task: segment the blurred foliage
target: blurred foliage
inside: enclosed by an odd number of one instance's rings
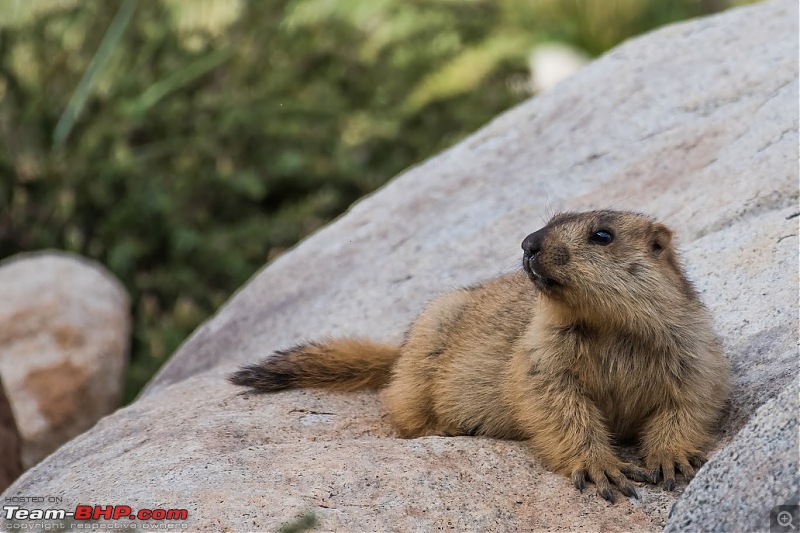
[[[314,512],[312,511],[307,511],[295,519],[281,526],[277,533],[300,533],[312,530],[318,525],[319,521]]]
[[[595,56],[628,37],[664,23],[713,12],[741,2],[721,0],[347,0],[115,0],[5,0],[0,3],[0,257],[47,247],[69,250],[101,261],[122,280],[132,297],[135,328],[126,397],[129,402],[180,342],[260,267],[406,167],[444,149],[527,96],[527,55],[534,44],[545,41],[565,41]]]

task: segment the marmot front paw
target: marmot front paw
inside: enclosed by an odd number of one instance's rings
[[[648,470],[632,463],[627,463],[615,460],[606,462],[587,460],[582,461],[582,465],[572,471],[571,479],[575,487],[582,492],[586,485],[587,479],[595,484],[598,495],[610,502],[615,503],[614,493],[611,489],[611,484],[615,485],[622,494],[628,497],[640,498],[631,481],[655,483],[656,481]]]
[[[682,451],[667,450],[662,452],[651,453],[646,460],[646,468],[650,472],[650,476],[655,482],[659,481],[663,472],[664,485],[667,490],[673,490],[675,486],[675,478],[676,470],[683,475],[687,482],[693,478],[697,469],[701,467],[707,460],[703,454],[698,452],[691,453]]]

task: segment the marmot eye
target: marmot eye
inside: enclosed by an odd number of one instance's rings
[[[602,229],[592,232],[590,235],[590,242],[601,245],[608,245],[614,240],[614,236],[611,232],[607,230]]]

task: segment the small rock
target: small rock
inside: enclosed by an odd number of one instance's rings
[[[534,47],[529,54],[529,67],[531,74],[531,89],[536,93],[547,91],[563,80],[571,76],[589,62],[589,57],[582,50],[564,43],[546,43]]]
[[[20,449],[20,438],[16,423],[1,380],[0,378],[0,491],[4,490],[22,473],[22,469]]]
[[[22,439],[22,462],[27,469],[68,440],[89,428],[100,418],[118,407],[120,401],[131,327],[127,294],[119,282],[101,265],[68,253],[48,251],[14,256],[0,265],[0,367],[0,372]]]

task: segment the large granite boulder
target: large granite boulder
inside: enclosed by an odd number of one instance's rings
[[[22,462],[25,468],[35,464],[65,442],[89,428],[99,419],[119,407],[130,336],[130,315],[127,293],[117,279],[99,264],[69,253],[49,251],[14,256],[0,265],[0,353],[0,372],[21,437]]]
[[[364,335],[397,341],[416,312],[436,293],[519,267],[521,240],[557,210],[607,207],[636,209],[658,217],[676,229],[689,274],[716,318],[716,326],[734,368],[734,393],[720,433],[721,452],[761,406],[764,418],[797,373],[798,113],[797,2],[779,0],[669,27],[623,44],[550,91],[511,110],[453,148],[409,170],[259,273],[179,349],[137,402],[108,417],[25,474],[4,495],[53,494],[66,503],[124,504],[137,508],[186,509],[191,530],[273,530],[304,513],[314,513],[322,531],[493,530],[653,531],[663,528],[684,486],[671,493],[660,487],[641,487],[641,500],[624,500],[611,507],[589,490],[580,495],[566,479],[544,470],[520,443],[469,437],[398,440],[372,393],[346,394],[297,391],[265,396],[243,395],[223,379],[234,367],[301,340],[331,335]],[[752,465],[726,459],[713,466],[743,482],[735,488],[715,484],[709,498],[739,498],[741,489],[758,494],[791,494],[774,488],[796,482],[796,471],[777,472],[765,485],[741,474]],[[687,527],[722,531],[729,522],[722,507]],[[691,513],[698,500],[688,499],[672,516]],[[761,424],[779,440],[797,436]],[[778,448],[764,446],[745,457],[755,459]],[[710,464],[689,487],[704,484]],[[764,527],[750,521],[741,528]]]

